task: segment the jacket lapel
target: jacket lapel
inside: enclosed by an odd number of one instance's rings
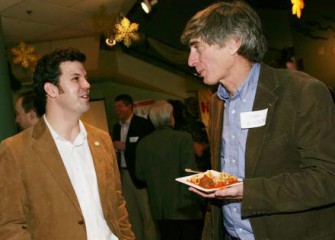
[[[36,154],[47,167],[52,175],[58,183],[59,185],[67,195],[72,203],[77,209],[81,214],[81,210],[75,192],[73,188],[65,167],[62,160],[55,143],[47,127],[43,118],[35,125],[32,136],[35,140],[32,146]]]
[[[129,124],[129,127],[127,135],[127,140],[125,141],[129,142],[130,141],[130,137],[134,135],[136,135],[136,131],[134,130],[138,129],[137,122],[138,122],[137,119],[137,115],[133,114],[133,118],[132,116],[131,120]]]
[[[222,133],[224,117],[224,101],[220,100],[215,93],[212,96],[212,106],[210,114],[209,124],[210,128],[209,136],[210,140],[211,138],[212,144],[210,144],[212,155],[213,155],[211,165],[212,163],[212,169],[219,171],[221,171],[221,159],[222,137]]]
[[[276,94],[274,94],[274,90],[278,87],[278,83],[271,68],[263,64],[262,63],[260,77],[253,107],[253,111],[268,109],[267,115],[266,122],[265,126],[254,128],[249,129],[246,147],[245,161],[246,177],[250,177],[253,176],[263,148],[266,137],[272,118],[275,105],[278,98]]]

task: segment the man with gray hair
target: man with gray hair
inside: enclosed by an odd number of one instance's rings
[[[218,190],[208,195],[191,187],[190,190],[206,198],[217,199],[211,208],[212,219],[211,236],[205,239],[281,240],[286,239],[292,240],[311,239],[333,240],[335,235],[335,184],[335,131],[334,127],[335,117],[335,108],[326,85],[306,73],[284,69],[274,69],[261,62],[266,51],[266,42],[262,31],[261,22],[255,11],[243,1],[226,1],[216,3],[199,12],[189,20],[181,37],[182,42],[190,46],[189,66],[193,67],[208,85],[219,85],[217,93],[213,95],[211,101],[209,134],[210,138],[211,162],[213,169],[235,175],[243,179],[243,184]]]
[[[186,175],[185,168],[195,169],[196,166],[195,161],[191,135],[186,132],[173,130],[174,123],[173,114],[173,106],[166,101],[158,101],[152,105],[149,111],[149,117],[155,127],[155,131],[142,139],[137,145],[136,154],[136,176],[141,180],[145,182],[147,186],[151,210],[153,217],[157,224],[160,232],[161,240],[169,240],[176,239],[185,240],[189,239],[196,240],[200,240],[203,226],[203,217],[206,200],[188,191],[187,186],[182,186],[174,179]]]

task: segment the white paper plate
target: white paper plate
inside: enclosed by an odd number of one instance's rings
[[[242,180],[240,179],[238,179],[238,182],[233,183],[229,185],[223,186],[225,187],[211,188],[204,188],[200,186],[190,182],[187,180],[194,176],[199,175],[204,173],[198,173],[200,174],[195,174],[188,176],[176,178],[175,180],[182,183],[195,188],[201,191],[209,193],[209,192],[213,192],[219,189],[221,189],[238,185],[242,183]],[[213,170],[209,170],[213,173],[219,174],[219,172]]]

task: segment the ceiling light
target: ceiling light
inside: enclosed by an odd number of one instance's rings
[[[142,9],[143,9],[145,13],[149,14],[151,12],[152,8],[152,6],[153,6],[159,1],[155,0],[145,0],[141,2]]]
[[[112,47],[116,44],[116,41],[113,37],[112,35],[111,37],[107,38],[106,38],[105,42],[107,46]]]

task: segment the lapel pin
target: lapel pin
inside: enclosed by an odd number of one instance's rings
[[[100,145],[99,141],[95,141],[94,145],[98,147],[100,146]]]

